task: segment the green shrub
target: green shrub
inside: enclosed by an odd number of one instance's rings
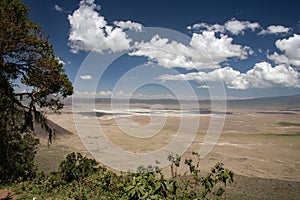
[[[20,198],[27,199],[35,197],[39,199],[66,199],[78,199],[82,200],[87,199],[155,199],[206,199],[214,197],[218,199],[225,196],[225,185],[233,181],[233,172],[224,168],[222,163],[218,163],[206,174],[201,174],[199,167],[199,159],[195,165],[193,159],[186,159],[184,163],[189,166],[189,171],[183,175],[173,174],[172,178],[165,178],[161,170],[157,166],[139,167],[136,173],[131,173],[118,175],[104,167],[99,166],[95,160],[83,156],[79,153],[70,153],[60,165],[60,172],[51,174],[47,176],[39,174],[33,179],[20,183],[17,191],[21,194]],[[168,157],[171,163],[171,168],[175,172],[180,165],[180,157],[177,155]],[[198,158],[198,153],[192,153]]]
[[[62,179],[68,182],[70,182],[74,180],[81,180],[86,177],[96,172],[99,165],[96,161],[96,160],[85,157],[84,157],[79,153],[75,154],[74,152],[72,153],[67,155],[66,159],[60,163],[60,170],[62,177]]]

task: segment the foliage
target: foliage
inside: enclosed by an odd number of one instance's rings
[[[192,176],[192,179],[187,182],[189,183],[185,185],[185,190],[190,191],[191,191],[196,187],[202,186],[204,188],[201,194],[199,195],[203,198],[206,198],[208,194],[212,193],[213,195],[218,197],[224,195],[225,191],[223,187],[218,187],[216,190],[215,188],[221,184],[219,183],[224,183],[225,187],[228,182],[230,183],[233,182],[233,172],[223,167],[223,163],[217,163],[206,176],[201,176],[199,168],[199,164],[200,162],[198,153],[193,152],[193,156],[194,154],[198,160],[195,166],[192,159],[187,159],[185,160],[185,164],[189,166],[189,170]]]
[[[32,175],[34,171],[34,164],[33,162],[38,140],[32,135],[34,119],[43,123],[47,131],[51,131],[45,122],[45,117],[40,113],[39,108],[44,108],[59,109],[63,107],[59,100],[72,94],[72,84],[68,79],[59,60],[54,54],[53,48],[39,26],[30,21],[27,16],[28,8],[19,0],[0,0],[0,82],[1,86],[0,91],[0,107],[1,111],[0,116],[0,181],[6,181],[13,180],[19,177],[28,177]],[[27,92],[17,92],[16,90],[21,84],[28,86]]]
[[[178,176],[177,175],[177,168],[178,168],[180,164],[181,158],[180,156],[176,154],[174,157],[174,155],[170,155],[169,154],[168,159],[171,163],[171,169],[172,177]]]
[[[216,198],[214,199],[226,198],[224,186],[233,181],[233,172],[223,167],[223,164],[219,163],[214,166],[209,173],[201,175],[199,168],[199,161],[194,165],[193,159],[186,159],[185,164],[189,167],[189,171],[182,176],[178,175],[170,178],[165,178],[161,169],[156,166],[140,167],[137,173],[118,175],[104,167],[98,165],[95,160],[84,157],[80,154],[73,153],[66,156],[66,160],[62,161],[60,168],[60,172],[46,176],[40,174],[36,177],[30,180],[19,183],[15,193],[19,194],[19,198],[26,198],[30,199],[36,197],[40,199],[133,199],[201,199]],[[180,156],[173,156],[176,160],[180,160]],[[194,153],[196,159],[199,158],[198,154]],[[179,163],[173,167],[181,167]]]
[[[67,155],[66,159],[65,160],[61,162],[60,167],[62,178],[64,180],[68,182],[75,180],[79,181],[88,176],[94,173],[98,164],[94,159],[90,159],[86,157],[84,157],[79,153],[75,154],[74,152],[72,153]]]

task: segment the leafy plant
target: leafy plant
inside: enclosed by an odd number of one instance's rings
[[[222,163],[218,163],[206,174],[201,175],[199,167],[199,158],[197,153],[193,153],[198,162],[194,163],[193,159],[186,159],[185,164],[189,166],[189,171],[182,176],[179,174],[170,178],[165,177],[161,169],[156,166],[139,167],[138,171],[135,173],[122,174],[118,175],[104,167],[98,165],[96,161],[83,156],[79,153],[72,153],[67,156],[65,160],[61,162],[61,168],[60,172],[51,174],[47,176],[39,173],[35,178],[20,183],[17,193],[21,193],[20,198],[29,198],[37,197],[40,199],[78,199],[82,200],[87,199],[144,199],[207,199],[212,197],[219,198],[226,197],[225,186],[229,183],[233,181],[233,172],[224,168]],[[171,163],[176,167],[180,167],[180,156],[168,156]]]
[[[96,160],[81,156],[83,155],[79,153],[75,154],[74,152],[72,153],[67,155],[66,159],[60,163],[60,170],[62,177],[62,179],[68,182],[75,180],[81,180],[86,177],[96,172],[99,164],[96,161]]]
[[[177,170],[180,164],[181,158],[177,153],[174,157],[174,155],[170,155],[169,154],[168,159],[171,163],[171,171],[172,177],[176,177],[177,175]]]
[[[139,168],[138,173],[134,174],[130,180],[125,186],[125,192],[123,197],[125,197],[129,199],[163,199],[167,197],[168,195],[168,183],[161,172],[161,170],[156,167],[150,166],[146,168],[142,167]]]
[[[217,163],[205,176],[201,176],[200,170],[199,168],[200,158],[198,153],[193,152],[192,154],[196,156],[197,160],[197,161],[196,165],[193,164],[193,160],[191,159],[186,159],[185,162],[189,167],[189,171],[191,175],[191,180],[187,181],[185,184],[184,190],[187,191],[193,191],[201,186],[203,187],[202,192],[194,192],[192,196],[196,196],[199,197],[199,195],[202,199],[206,199],[208,194],[211,194],[215,196],[219,197],[225,194],[225,190],[221,185],[221,183],[223,183],[225,187],[228,182],[230,183],[233,182],[233,178],[234,174],[233,172],[223,167],[223,163]],[[215,190],[216,186],[220,186],[217,189],[216,188]]]

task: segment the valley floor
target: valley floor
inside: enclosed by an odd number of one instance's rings
[[[200,160],[200,169],[207,170],[219,161],[224,163],[225,167],[234,171],[236,175],[235,182],[228,186],[228,195],[236,199],[297,199],[300,195],[300,125],[300,111],[298,108],[270,109],[250,109],[232,108],[227,110],[227,113],[222,132],[216,144],[210,153],[204,158]],[[82,113],[77,113],[73,114],[68,107],[60,114],[49,114],[48,117],[53,122],[52,126],[56,129],[56,133],[53,139],[53,143],[48,147],[47,135],[40,134],[41,142],[38,150],[37,161],[40,170],[48,172],[58,169],[59,162],[70,152],[81,152],[86,155],[91,156],[90,152],[86,150],[77,132],[73,117],[87,118],[88,116]],[[123,119],[125,124],[128,117],[140,126],[146,126],[150,123],[150,119],[148,115],[144,115],[124,116],[120,117],[121,121],[117,124],[113,117],[106,115],[98,115],[97,119],[103,131],[111,142],[122,149],[129,151],[143,153],[158,150],[168,144],[177,134],[178,125],[182,119],[177,116],[168,116],[161,131],[153,137],[148,139],[131,137],[125,134],[119,127]],[[191,156],[192,151],[198,152],[203,144],[204,139],[213,115],[209,114],[201,115],[200,113],[199,118],[200,123],[193,142],[185,153],[182,155],[183,159]],[[164,171],[166,175],[170,175],[170,171],[168,167]],[[179,171],[183,173],[188,170],[183,167]],[[89,134],[89,128],[85,131]],[[186,134],[190,134],[188,129]]]

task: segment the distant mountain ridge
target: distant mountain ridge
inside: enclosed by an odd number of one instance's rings
[[[252,99],[235,100],[231,100],[227,101],[227,105],[230,106],[236,106],[263,107],[300,107],[300,94],[296,94],[298,95],[285,96],[269,97],[254,98]]]
[[[247,99],[231,100],[227,100],[227,106],[232,107],[241,107],[245,106],[250,107],[300,107],[300,94],[296,94],[298,95],[284,96],[270,97],[266,97]],[[166,99],[130,99],[130,104],[175,104],[184,103],[188,103],[192,101],[188,100]],[[126,103],[129,101],[125,99],[98,98],[93,99],[91,98],[82,98],[74,97],[73,101],[77,103],[94,103],[110,104],[111,102],[116,103]],[[200,105],[207,104],[205,105],[210,104],[210,100],[200,100],[198,101]],[[65,100],[65,104],[68,105],[72,105],[72,99],[73,98],[69,98]]]

